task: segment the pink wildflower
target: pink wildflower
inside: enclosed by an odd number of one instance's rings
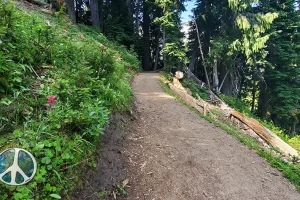
[[[68,92],[70,94],[72,94],[73,91],[71,90],[73,89],[69,89]]]
[[[101,72],[102,70],[102,68],[99,68],[98,71]]]
[[[56,97],[54,96],[48,96],[47,101],[48,104],[53,105],[56,103]]]

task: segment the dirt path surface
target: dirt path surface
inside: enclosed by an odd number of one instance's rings
[[[201,118],[182,104],[162,91],[159,81],[159,74],[143,73],[136,76],[133,83],[136,100],[136,119],[133,123],[126,143],[124,153],[128,158],[126,169],[129,183],[126,189],[128,193],[127,200],[143,199],[150,200],[199,200],[203,199],[224,200],[246,200],[250,199],[265,200],[300,200],[300,195],[292,184],[282,176],[280,172],[274,169],[262,158],[257,155],[254,151],[243,145],[239,141],[209,122]]]

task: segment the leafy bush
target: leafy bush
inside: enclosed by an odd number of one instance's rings
[[[300,152],[300,136],[299,135],[294,137],[293,137],[289,139],[288,138],[288,143],[299,152]]]
[[[240,99],[236,98],[238,97],[223,95],[225,94],[218,94],[219,97],[226,102],[229,106],[234,108],[238,111],[250,117],[252,116],[252,114],[250,110],[249,105]]]
[[[34,180],[25,186],[11,187],[0,183],[0,199],[50,199],[63,197],[68,198],[68,194],[78,179],[77,175],[84,166],[94,166],[93,156],[96,150],[96,146],[103,131],[104,126],[109,122],[109,113],[118,110],[129,110],[132,94],[130,83],[132,73],[139,68],[139,63],[135,55],[116,43],[108,41],[105,37],[94,29],[83,26],[75,26],[66,21],[66,17],[59,15],[55,17],[33,11],[27,10],[12,3],[0,0],[0,130],[0,144],[4,149],[12,146],[26,149],[34,155],[38,163],[38,169]]]
[[[208,95],[206,89],[207,88],[202,88],[197,85],[194,81],[185,79],[182,81],[182,85],[187,88],[191,90],[192,94],[196,99],[198,94],[203,100],[208,100]]]

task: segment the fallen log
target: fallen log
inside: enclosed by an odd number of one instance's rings
[[[212,104],[217,105],[222,109],[228,109],[229,107],[225,102],[216,95],[213,91],[209,90],[208,89],[208,93],[210,101]],[[199,79],[187,68],[186,69],[186,73],[188,78],[192,79],[198,86],[202,88],[203,87],[205,86],[205,83]]]
[[[271,131],[262,125],[257,121],[255,119],[246,117],[246,116],[241,113],[237,111],[233,110],[230,115],[238,119],[242,122],[249,127],[264,140],[269,144],[274,147],[279,149],[280,151],[286,155],[289,155],[298,157],[299,155],[297,151],[285,142]]]
[[[296,150],[286,143],[271,131],[266,128],[253,118],[249,118],[239,112],[234,110],[227,106],[222,107],[224,108],[216,107],[205,101],[200,98],[197,99],[190,95],[188,90],[183,87],[178,79],[175,76],[173,79],[173,83],[169,83],[170,89],[179,97],[188,104],[204,115],[209,111],[211,107],[218,109],[222,112],[225,118],[229,117],[233,121],[237,121],[241,123],[237,126],[242,130],[250,131],[254,134],[257,134],[258,139],[265,141],[266,146],[268,144],[274,147],[279,149],[284,155],[289,156],[294,156],[299,158],[299,154]]]
[[[200,101],[199,103],[195,98],[194,99],[191,95],[187,94],[187,91],[180,88],[176,86],[171,83],[169,83],[169,86],[171,90],[185,102],[194,108],[201,113],[205,114],[206,113],[206,109],[205,105],[201,105]]]

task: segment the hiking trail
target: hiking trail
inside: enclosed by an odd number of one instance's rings
[[[226,200],[258,199],[263,200],[300,200],[300,195],[292,184],[277,170],[271,167],[269,163],[229,134],[199,116],[187,107],[164,92],[159,84],[159,73],[141,73],[136,76],[132,84],[136,100],[135,104],[136,108],[135,120],[131,125],[124,151],[128,158],[125,168],[129,179],[127,200],[143,199],[150,200],[199,200],[203,199]]]

